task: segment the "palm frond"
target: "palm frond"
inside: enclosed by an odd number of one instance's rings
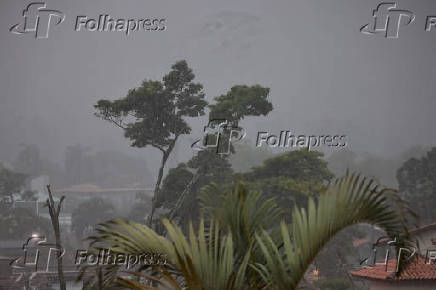
[[[212,220],[219,222],[225,232],[231,233],[237,249],[245,249],[252,246],[255,242],[255,233],[261,229],[270,228],[276,223],[283,213],[273,198],[267,199],[262,199],[262,192],[253,190],[249,192],[244,184],[240,182],[231,191],[223,192],[214,184],[205,187],[200,194],[201,208],[203,213],[207,215]]]
[[[277,246],[280,246],[280,232],[276,230],[278,222],[283,213],[273,198],[266,199],[262,197],[262,192],[254,190],[249,191],[243,183],[239,182],[234,186],[233,190],[222,192],[219,187],[214,184],[204,187],[199,196],[200,199],[202,212],[211,220],[219,222],[224,233],[233,237],[233,241],[235,245],[235,258],[237,264],[241,263],[243,264],[247,258],[250,264],[264,263],[265,259],[257,244],[255,234],[263,229],[270,229],[269,233]],[[250,266],[245,273],[244,284],[251,289],[257,289],[261,288],[262,281],[257,273]]]
[[[260,193],[255,191],[249,192],[242,184],[238,184],[232,192],[221,192],[218,187],[211,185],[202,192],[201,199],[203,211],[209,219],[205,222],[202,218],[196,231],[191,223],[186,236],[177,225],[168,220],[162,220],[169,237],[161,236],[146,226],[129,221],[115,220],[101,225],[97,231],[98,235],[91,237],[92,245],[96,248],[106,248],[116,253],[129,254],[140,254],[149,253],[166,255],[168,264],[150,266],[154,272],[143,273],[135,272],[129,274],[137,277],[137,280],[119,277],[118,281],[125,287],[133,289],[156,289],[140,282],[145,279],[156,283],[162,288],[180,289],[185,288],[196,290],[211,289],[295,289],[303,277],[307,269],[319,252],[333,236],[346,227],[360,223],[367,223],[381,228],[392,238],[397,238],[399,246],[409,241],[410,216],[414,214],[393,190],[381,189],[371,181],[354,174],[347,174],[344,178],[336,180],[317,200],[309,199],[307,208],[294,208],[291,225],[283,221],[278,228],[278,236],[274,235],[273,229],[281,211],[272,199],[263,200]]]
[[[163,223],[168,233],[169,239],[159,235],[144,225],[135,223],[130,221],[114,220],[104,224],[97,230],[99,234],[90,238],[93,245],[98,245],[116,253],[131,254],[153,253],[166,255],[168,265],[154,265],[153,268],[158,274],[150,280],[156,281],[163,287],[173,289],[177,280],[176,276],[183,277],[183,281],[177,285],[181,288],[185,286],[191,289],[240,289],[244,281],[243,277],[248,264],[248,254],[242,263],[236,264],[232,235],[222,235],[218,224],[212,222],[209,227],[210,232],[206,235],[204,220],[201,220],[197,233],[191,224],[187,238],[178,226],[165,219]],[[125,287],[129,287],[133,289],[154,289],[137,281],[124,278],[120,278],[120,282]],[[145,278],[152,278],[138,273],[130,273],[134,276]]]
[[[333,236],[343,229],[354,224],[365,223],[380,227],[392,238],[399,237],[403,243],[408,241],[409,220],[405,214],[410,211],[404,203],[399,203],[395,194],[392,190],[384,189],[379,190],[378,186],[373,184],[373,180],[362,179],[359,175],[347,173],[344,177],[335,181],[325,193],[321,194],[317,202],[310,197],[307,210],[295,208],[292,217],[292,223],[290,227],[283,221],[280,226],[283,240],[283,249],[279,249],[266,231],[256,234],[256,238],[267,262],[265,265],[258,264],[254,267],[262,277],[267,285],[275,289],[295,289],[303,277],[306,270],[319,252]]]

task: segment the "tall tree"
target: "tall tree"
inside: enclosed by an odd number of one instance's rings
[[[204,114],[204,109],[207,103],[204,99],[203,88],[201,84],[193,82],[195,75],[185,61],[178,61],[172,66],[172,70],[160,81],[144,80],[139,88],[130,89],[126,97],[114,101],[106,100],[99,100],[95,107],[97,111],[96,115],[110,122],[123,129],[125,137],[130,139],[133,147],[144,147],[151,146],[161,151],[162,157],[157,179],[154,189],[151,212],[147,224],[152,224],[158,194],[164,171],[165,165],[180,135],[190,133],[191,129],[183,117],[196,117]]]
[[[233,173],[228,154],[219,154],[213,149],[207,148],[201,151],[186,164],[182,164],[174,170],[169,172],[166,178],[162,189],[164,196],[159,200],[159,204],[164,204],[173,206],[170,216],[178,216],[182,225],[188,226],[188,222],[198,216],[198,194],[201,188],[212,182],[221,185],[230,182]],[[249,86],[245,85],[235,85],[225,94],[214,98],[216,104],[210,105],[209,119],[214,125],[220,123],[224,120],[231,123],[231,127],[225,127],[220,133],[222,138],[218,140],[218,147],[220,147],[220,142],[224,140],[230,143],[224,146],[226,153],[229,148],[231,153],[236,153],[230,141],[232,129],[238,126],[239,122],[247,116],[254,116],[267,115],[272,109],[272,104],[268,101],[269,89],[258,85]],[[208,137],[216,138],[216,134]],[[193,175],[191,171],[195,172]]]

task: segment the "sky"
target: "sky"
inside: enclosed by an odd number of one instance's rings
[[[282,129],[305,134],[346,134],[349,149],[389,156],[415,145],[432,146],[436,145],[435,115],[436,101],[435,62],[436,31],[425,31],[426,16],[436,15],[436,1],[396,1],[398,9],[412,11],[416,17],[410,25],[401,25],[397,39],[386,39],[383,34],[365,35],[359,29],[372,20],[372,12],[380,2],[352,0],[230,0],[215,1],[205,0],[170,1],[166,0],[46,1],[47,8],[62,11],[65,15],[64,23],[50,26],[48,39],[37,39],[30,33],[19,35],[9,32],[12,25],[22,22],[22,12],[30,1],[1,0],[0,8],[0,159],[10,161],[20,148],[20,144],[37,144],[45,157],[61,163],[66,146],[79,143],[97,150],[116,150],[144,158],[152,164],[159,162],[158,150],[132,148],[119,129],[93,115],[93,105],[101,98],[114,99],[124,97],[129,89],[139,86],[143,79],[161,79],[177,60],[185,59],[196,75],[196,80],[204,85],[207,100],[212,103],[214,97],[226,93],[234,84],[264,85],[271,89],[270,96],[274,109],[268,116],[247,118],[241,123],[253,145],[258,131],[266,131],[278,134]],[[122,32],[74,31],[76,16],[96,18],[101,14],[108,14],[114,18],[165,18],[165,31],[139,31],[126,35]],[[176,147],[170,165],[190,159],[193,153],[189,145],[201,136],[206,120],[204,116],[190,121],[193,133],[183,137]]]

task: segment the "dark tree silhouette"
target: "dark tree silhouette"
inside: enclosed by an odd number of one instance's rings
[[[95,106],[97,111],[96,115],[116,125],[124,130],[125,137],[131,139],[133,147],[144,147],[151,146],[158,149],[163,153],[157,179],[154,189],[151,212],[147,224],[152,225],[157,199],[165,165],[180,135],[190,133],[191,129],[183,117],[196,117],[204,114],[204,109],[207,103],[204,99],[203,88],[201,84],[193,82],[195,75],[185,61],[179,61],[172,66],[172,70],[159,81],[144,80],[140,87],[129,90],[126,97],[114,101],[106,100],[100,100]]]

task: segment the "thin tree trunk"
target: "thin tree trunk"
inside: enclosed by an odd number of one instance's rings
[[[52,224],[55,234],[56,245],[57,253],[57,265],[60,290],[66,290],[66,284],[63,271],[63,261],[62,263],[63,249],[61,243],[60,229],[59,222],[59,215],[62,203],[66,196],[62,196],[56,208],[52,193],[51,192],[50,185],[47,186],[49,197],[46,202],[47,207],[48,206]]]
[[[193,175],[193,176],[190,181],[185,188],[178,198],[174,207],[170,212],[168,216],[168,217],[170,220],[174,218],[176,215],[178,211],[182,206],[186,198],[192,187],[198,179],[200,176],[199,172],[195,172]]]
[[[148,220],[147,224],[151,229],[153,225],[153,216],[155,212],[160,186],[163,176],[164,168],[169,156],[173,149],[177,140],[178,136],[179,135],[176,135],[173,141],[169,146],[167,150],[163,151],[163,154],[156,184],[155,185],[153,192],[152,205],[151,212],[148,219]]]

